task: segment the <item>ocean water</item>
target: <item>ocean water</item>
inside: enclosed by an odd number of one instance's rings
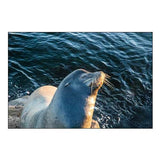
[[[99,91],[95,107],[93,118],[99,122],[101,128],[152,128],[152,32],[140,32],[136,33],[130,32],[123,33],[123,32],[62,32],[45,33],[35,32],[20,32],[16,33],[8,33],[8,99],[9,101],[32,93],[37,88],[44,85],[51,85],[58,86],[65,76],[76,69],[82,68],[92,72],[101,70],[111,76],[110,82],[115,86],[113,90],[104,84]]]

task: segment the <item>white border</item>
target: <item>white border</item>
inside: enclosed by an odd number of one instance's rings
[[[57,159],[121,159],[125,160],[140,159],[150,160],[155,158],[160,160],[160,154],[158,154],[160,146],[160,140],[159,135],[160,131],[159,92],[159,75],[160,48],[159,19],[158,15],[160,15],[158,6],[158,2],[145,0],[136,0],[132,1],[124,0],[119,1],[117,0],[107,1],[83,0],[79,1],[71,0],[60,0],[55,2],[47,0],[43,1],[42,0],[36,1],[6,0],[0,4],[1,27],[0,31],[1,35],[0,37],[1,55],[2,60],[0,64],[1,72],[1,90],[0,95],[2,103],[1,107],[0,124],[0,143],[1,159],[10,159],[15,160],[24,159],[47,159],[52,158]],[[153,109],[153,129],[123,129],[89,130],[81,130],[77,129],[73,130],[10,130],[7,129],[7,104],[8,92],[7,88],[8,84],[8,56],[8,31],[118,31],[153,31],[153,77],[154,86],[153,87],[154,94]]]

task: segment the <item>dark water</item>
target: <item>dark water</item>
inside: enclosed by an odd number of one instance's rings
[[[101,70],[110,75],[111,77],[110,81],[114,84],[114,90],[112,90],[105,85],[102,86],[97,98],[94,114],[94,119],[98,120],[102,128],[152,128],[152,33],[129,33],[9,33],[9,49],[8,65],[9,73],[8,79],[9,94],[9,100],[15,99],[24,95],[29,94],[37,88],[41,86],[50,84],[51,85],[58,86],[64,77],[76,69],[83,68],[89,71],[94,71]]]

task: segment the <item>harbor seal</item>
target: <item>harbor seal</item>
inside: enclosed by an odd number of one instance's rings
[[[98,91],[101,87],[106,78],[110,77],[101,71],[95,72],[89,72],[83,69],[77,69],[64,78],[63,80],[57,88],[53,86],[44,86],[39,88],[33,92],[24,106],[21,117],[21,128],[99,128],[99,123],[92,119],[93,113],[96,99]]]

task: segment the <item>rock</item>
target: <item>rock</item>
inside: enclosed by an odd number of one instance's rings
[[[23,108],[29,97],[30,96],[24,96],[24,97],[13,100],[8,103],[8,128],[20,128],[20,118]]]

